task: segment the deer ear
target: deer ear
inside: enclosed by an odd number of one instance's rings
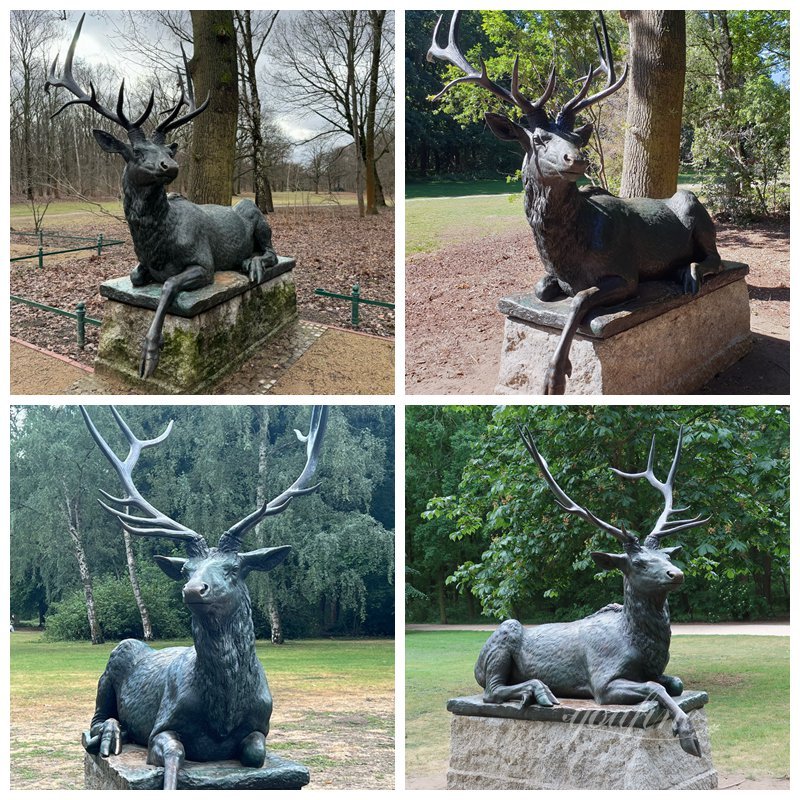
[[[126,161],[130,161],[133,157],[133,153],[130,147],[107,132],[97,129],[93,129],[93,133],[96,140],[102,149],[107,152],[121,155]]]
[[[283,562],[292,550],[292,546],[279,546],[281,547],[266,548],[240,554],[242,570],[246,573],[253,570],[260,571],[269,571]]]
[[[580,138],[582,147],[585,147],[588,143],[594,129],[592,123],[588,123],[574,130],[573,133]]]
[[[188,559],[183,558],[169,557],[154,555],[154,559],[156,563],[166,575],[174,580],[182,580],[184,577],[182,569]]]
[[[607,570],[619,569],[625,572],[628,562],[628,557],[624,554],[599,552],[592,552],[591,555],[596,564],[602,569]]]
[[[507,141],[518,141],[528,154],[532,149],[528,130],[522,126],[514,122],[504,115],[487,112],[485,114],[485,121],[492,132],[497,138]]]
[[[672,546],[674,547],[662,548],[661,552],[671,558],[674,556],[679,555],[682,551],[682,546]]]

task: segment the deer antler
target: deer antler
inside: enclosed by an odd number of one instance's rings
[[[308,436],[304,436],[297,429],[295,432],[299,440],[306,443],[307,457],[306,463],[299,477],[283,492],[263,505],[228,529],[220,538],[218,546],[219,551],[238,552],[245,534],[267,516],[275,515],[283,512],[294,498],[315,492],[320,485],[307,485],[315,472],[327,423],[329,409],[325,406],[313,406]]]
[[[480,62],[481,68],[477,71],[467,60],[457,43],[460,26],[460,11],[454,11],[451,20],[447,46],[442,48],[438,43],[438,34],[443,15],[439,16],[434,30],[431,46],[426,55],[428,61],[433,62],[435,58],[452,64],[463,71],[465,75],[450,81],[433,99],[438,100],[453,86],[460,83],[474,83],[487,89],[502,100],[520,109],[528,118],[529,124],[534,127],[541,127],[547,124],[548,118],[544,106],[553,94],[556,82],[555,67],[551,70],[543,95],[535,101],[528,100],[520,91],[518,69],[519,57],[515,58],[510,91],[489,79],[484,60]]]
[[[594,24],[594,30],[599,56],[600,66],[594,69],[590,66],[578,93],[563,106],[556,119],[556,125],[566,130],[572,130],[577,114],[583,110],[616,92],[625,82],[628,72],[628,65],[626,64],[620,78],[616,78],[613,56],[603,13],[598,11],[603,37],[602,43],[598,29]],[[599,74],[605,74],[607,78],[607,83],[605,88],[593,95],[586,97],[591,83]]]
[[[528,430],[521,427],[519,429],[522,440],[531,455],[538,465],[559,506],[569,513],[573,513],[615,537],[626,549],[638,549],[640,545],[638,538],[623,527],[618,528],[600,519],[584,507],[574,502],[560,487],[550,472],[546,461],[539,452]]]
[[[88,94],[74,79],[72,68],[75,49],[80,35],[85,17],[84,12],[77,26],[66,56],[61,77],[57,76],[58,54],[53,60],[44,89],[49,92],[50,87],[66,89],[74,95],[76,99],[68,101],[52,114],[51,118],[56,116],[69,106],[79,104],[87,106],[124,129],[132,141],[145,139],[144,135],[140,128],[150,115],[154,104],[154,92],[151,92],[145,111],[133,122],[129,121],[123,112],[124,100],[124,78],[120,86],[115,113],[108,110],[97,100],[95,87],[90,81]]]
[[[612,468],[613,472],[623,478],[632,479],[644,478],[663,495],[665,502],[664,508],[654,527],[644,540],[643,547],[650,549],[655,549],[659,547],[660,539],[675,532],[700,526],[709,521],[711,517],[705,518],[697,517],[685,520],[668,520],[672,514],[681,513],[689,508],[672,508],[674,481],[682,448],[683,426],[680,426],[678,440],[674,457],[666,482],[659,481],[654,475],[655,435],[653,436],[646,469],[637,473],[628,473]]]
[[[210,92],[201,106],[196,107],[193,85],[185,52],[182,43],[181,48],[186,80],[185,86],[179,67],[176,71],[181,92],[179,100],[173,108],[167,112],[169,116],[156,127],[152,136],[153,141],[160,144],[164,142],[167,133],[187,123],[199,115],[208,107],[210,100]],[[185,104],[189,109],[183,117],[178,117],[180,110]]]
[[[133,515],[100,501],[100,505],[118,518],[124,529],[133,535],[167,538],[183,542],[190,557],[208,555],[209,549],[204,537],[160,512],[141,495],[133,482],[132,473],[143,449],[159,444],[169,436],[173,424],[171,420],[165,431],[159,436],[150,440],[140,440],[132,432],[115,408],[111,407],[112,414],[130,446],[129,452],[124,461],[118,458],[106,441],[102,438],[84,406],[78,406],[91,435],[118,475],[123,486],[128,493],[126,497],[117,498],[101,490],[102,494],[109,502],[118,507],[133,506],[147,516],[142,517]],[[155,527],[143,526],[143,523],[154,524]]]

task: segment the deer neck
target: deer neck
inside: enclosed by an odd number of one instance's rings
[[[245,595],[244,602],[239,602],[233,614],[222,616],[207,615],[201,619],[192,615],[192,627],[196,657],[196,682],[207,703],[209,724],[218,734],[225,735],[238,725],[243,715],[251,711],[252,701],[258,694],[264,680],[264,673],[255,651],[255,638],[249,595]]]
[[[546,184],[524,171],[524,205],[527,219],[534,235],[538,250],[546,270],[557,275],[561,266],[575,261],[575,254],[579,231],[578,218],[582,202],[582,198],[574,182],[564,181]]]
[[[123,176],[123,208],[139,261],[149,261],[148,256],[155,252],[168,232],[168,218],[170,207],[165,185],[135,186]]]
[[[670,620],[667,593],[655,596],[642,594],[635,591],[626,578],[624,585],[624,598],[623,611],[626,630],[633,644],[653,671],[661,675],[669,659],[669,649],[671,637]]]

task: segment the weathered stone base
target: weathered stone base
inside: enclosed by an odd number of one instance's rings
[[[719,780],[712,763],[706,713],[702,707],[688,712],[697,733],[703,755],[699,758],[686,754],[671,733],[671,723],[650,702],[634,706],[601,706],[589,701],[562,700],[562,705],[550,713],[550,719],[518,718],[518,711],[511,703],[487,707],[504,710],[509,716],[471,716],[464,705],[452,716],[450,766],[447,778],[448,789],[603,789],[607,790],[648,789],[715,789]],[[521,713],[535,717],[537,710],[528,708]],[[480,701],[480,698],[461,698],[460,701]],[[685,693],[681,699],[695,696],[699,693]]]
[[[178,789],[213,790],[242,790],[299,789],[309,783],[309,773],[307,768],[299,764],[268,753],[264,766],[258,769],[242,767],[238,762],[230,761],[204,763],[186,762],[178,777]],[[136,745],[125,745],[120,755],[106,758],[84,753],[85,789],[135,790],[162,789],[164,768],[149,766],[146,762],[147,749]]]
[[[693,392],[744,356],[752,346],[748,293],[744,277],[748,270],[746,265],[727,262],[725,273],[710,278],[696,297],[680,294],[675,284],[657,282],[642,284],[639,298],[614,309],[595,312],[579,327],[570,351],[572,374],[567,380],[566,393],[576,395],[601,394],[672,394]],[[556,349],[569,308],[569,299],[547,304],[527,294],[506,298],[500,302],[500,310],[507,314],[499,380],[495,391],[502,394],[541,394],[549,362]]]
[[[246,275],[234,272],[217,272],[214,285],[192,292],[182,292],[165,318],[163,329],[164,344],[154,376],[143,381],[138,376],[142,343],[153,318],[153,311],[161,286],[131,287],[127,278],[106,282],[100,290],[107,299],[95,368],[97,375],[123,381],[137,393],[192,394],[209,392],[217,381],[240,366],[270,338],[297,319],[296,295],[292,273],[294,260],[283,258],[264,283],[252,287]]]

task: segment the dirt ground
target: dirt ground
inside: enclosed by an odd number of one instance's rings
[[[733,773],[719,773],[719,789],[742,790],[769,789],[786,790],[790,788],[789,777],[778,778],[768,777],[749,778],[743,774]],[[431,771],[421,775],[406,776],[405,789],[432,790],[447,789],[446,778],[448,766],[447,761],[440,761],[430,765]]]
[[[500,297],[532,287],[543,273],[529,230],[523,229],[450,246],[446,250],[410,256],[406,265],[406,389],[411,394],[493,394],[499,369],[504,320],[496,305]],[[702,389],[700,393],[725,394],[789,394],[789,222],[754,224],[745,228],[724,224],[717,224],[719,250],[724,259],[750,264],[748,280],[754,348],[749,355]]]
[[[213,394],[247,395],[268,394],[303,395],[314,394],[394,394],[394,340],[300,323],[301,332],[285,333],[215,387]],[[98,379],[81,364],[11,341],[11,392],[16,395],[93,394],[135,394],[132,390],[122,384]]]
[[[280,209],[269,216],[276,252],[297,258],[294,274],[300,316],[305,320],[350,329],[351,306],[348,302],[329,299],[313,294],[316,288],[349,295],[353,284],[359,283],[363,298],[394,302],[394,210],[386,209],[377,216],[359,219],[357,209],[351,206],[327,207],[300,206]],[[96,237],[101,231],[107,240],[120,239],[126,243],[105,249],[101,258],[94,253],[69,253],[44,258],[44,269],[37,269],[35,259],[11,264],[11,294],[64,310],[74,311],[77,302],[85,302],[88,317],[102,320],[104,302],[98,294],[98,286],[103,280],[128,274],[137,262],[126,223],[109,216],[82,214],[45,219],[45,229],[77,236]],[[96,354],[99,327],[86,325],[86,346],[82,351],[76,344],[76,326],[74,320],[16,303],[11,304],[11,335],[90,366]],[[394,312],[380,307],[361,305],[359,331],[389,337],[394,336]],[[36,252],[31,240],[13,236],[10,243],[15,254]],[[77,243],[46,237],[44,251],[71,247]]]

